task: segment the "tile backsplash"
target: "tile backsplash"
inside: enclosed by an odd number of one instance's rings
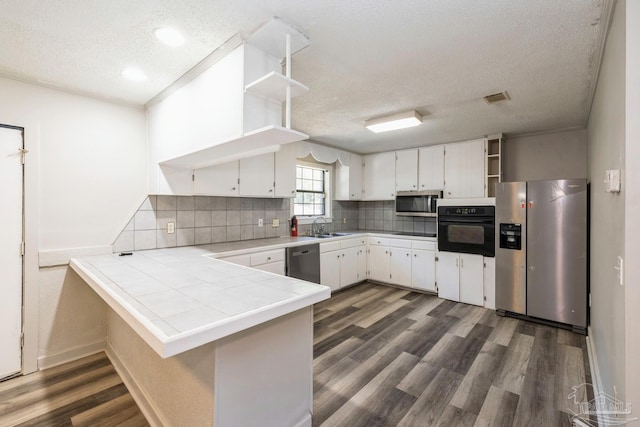
[[[116,240],[113,246],[114,252],[118,252],[205,244],[276,237],[289,235],[289,223],[292,199],[271,199],[204,196],[178,196],[150,195],[145,200]],[[395,215],[395,201],[332,201],[332,212],[333,222],[327,227],[327,231],[365,230],[376,231],[421,233],[428,232],[436,232],[436,218],[404,217]],[[311,224],[299,225],[299,235],[309,234]],[[167,225],[170,221],[175,224],[175,233],[171,234],[167,233]],[[272,219],[280,220],[277,227],[272,226]],[[258,227],[258,219],[263,219],[264,226]]]
[[[270,199],[202,196],[178,196],[150,195],[145,200],[116,240],[113,246],[115,252],[195,245],[264,238],[289,235],[290,199]],[[175,233],[171,234],[167,233],[167,225],[170,221],[175,224]],[[279,219],[279,226],[272,227],[272,219]],[[258,219],[263,219],[264,225],[258,228]]]

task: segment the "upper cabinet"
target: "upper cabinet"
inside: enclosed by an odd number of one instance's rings
[[[239,194],[242,196],[257,197],[273,197],[274,193],[274,153],[265,154],[248,158],[240,159],[239,164]]]
[[[343,165],[341,161],[337,161],[335,170],[336,176],[335,189],[334,194],[336,200],[362,200],[362,157],[356,154],[350,154],[349,159],[349,165]]]
[[[485,139],[479,139],[470,141],[447,144],[445,150],[445,173],[444,196],[448,198],[484,197],[485,193]]]
[[[419,170],[418,174],[419,190],[423,191],[428,190],[444,190],[444,183],[445,145],[436,145],[419,149],[419,154],[418,158]]]
[[[281,146],[280,150],[275,153],[275,197],[282,198],[288,198],[295,197],[296,189],[296,149],[295,144],[287,144]]]
[[[410,149],[412,150],[395,151],[395,165],[396,191],[414,191],[418,190],[418,149]]]
[[[253,33],[245,43],[239,35],[232,38],[224,46],[205,60],[208,65],[203,65],[183,77],[176,87],[154,100],[148,110],[149,135],[150,191],[157,193],[171,192],[173,188],[186,188],[182,185],[169,180],[190,178],[192,170],[277,151],[280,145],[307,139],[307,135],[290,128],[291,99],[305,93],[309,89],[291,77],[291,55],[309,44],[308,37],[278,19],[274,19]],[[189,174],[166,173],[167,168],[188,170]],[[283,58],[286,64],[286,73],[282,73]]]
[[[363,200],[393,200],[395,197],[395,159],[396,161],[395,152],[387,152],[374,154],[364,156],[364,185]]]
[[[239,196],[239,161],[234,161],[226,163],[215,165],[200,169],[195,170],[192,177],[193,183],[193,193],[197,195]]]

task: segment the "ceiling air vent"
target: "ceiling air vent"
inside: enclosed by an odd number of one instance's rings
[[[485,96],[483,98],[487,104],[491,104],[510,99],[506,91],[502,91],[504,92],[501,92]]]

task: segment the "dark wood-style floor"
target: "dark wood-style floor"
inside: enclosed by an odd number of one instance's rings
[[[341,292],[315,306],[313,426],[571,426],[571,411],[579,409],[571,395],[572,387],[591,382],[585,338],[569,331],[498,316],[493,311],[474,306],[442,300],[434,296],[368,283]],[[584,402],[593,398],[587,387],[578,388],[577,402]]]
[[[100,353],[70,363],[24,376],[0,382],[0,427],[17,426],[79,426],[103,427],[111,426],[134,427],[149,425],[117,373],[104,353]]]
[[[575,408],[574,400],[568,398],[573,386],[591,382],[588,364],[585,338],[568,331],[498,316],[492,310],[443,300],[434,296],[368,283],[339,292],[315,307],[314,360],[314,426],[566,426],[570,425],[570,411]],[[71,363],[0,383],[0,426],[145,426],[149,425],[103,352]],[[576,398],[580,403],[592,399],[588,388],[582,388]]]

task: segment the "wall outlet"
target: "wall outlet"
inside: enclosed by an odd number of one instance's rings
[[[279,219],[272,219],[272,227],[275,228],[279,227]]]
[[[175,223],[173,222],[168,222],[167,225],[167,233],[170,234],[174,234],[175,232]]]
[[[258,227],[263,227],[264,223],[262,218],[258,219]]]

